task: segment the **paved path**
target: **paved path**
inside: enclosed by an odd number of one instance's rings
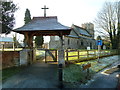
[[[57,65],[53,64],[55,65],[46,64],[42,63],[43,64],[37,63],[35,64],[34,64],[30,66],[21,72],[13,76],[7,80],[5,80],[7,81],[3,83],[3,88],[58,88],[58,84],[57,73]]]
[[[93,80],[91,83],[89,83],[86,85],[81,86],[81,88],[116,88],[117,86],[118,79],[116,77],[117,73],[113,73],[115,74],[107,75],[101,74],[97,75],[95,79],[94,78],[94,82]]]
[[[117,71],[111,74],[107,75],[101,73],[102,71],[97,74],[96,75],[93,80],[94,81],[92,81],[85,85],[81,85],[80,88],[112,88],[116,89],[118,84],[118,77],[117,79],[116,75],[120,74],[120,70]],[[116,62],[116,63],[111,66],[112,67],[106,68],[108,69],[113,67],[114,66],[118,66],[116,65],[120,64],[120,62]]]

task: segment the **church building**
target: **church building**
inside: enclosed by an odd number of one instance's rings
[[[94,24],[90,23],[86,23],[81,25],[83,26],[81,27],[73,24],[71,27],[72,29],[70,33],[70,35],[68,35],[64,36],[64,48],[67,49],[87,49],[87,47],[90,47],[90,49],[95,49],[96,47],[96,42],[94,38]],[[49,48],[59,49],[60,47],[60,41],[59,36],[50,36]]]

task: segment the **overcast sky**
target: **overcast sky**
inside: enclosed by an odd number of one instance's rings
[[[28,8],[30,11],[32,17],[37,16],[43,16],[43,10],[41,9],[45,4],[49,9],[47,11],[47,16],[58,16],[58,21],[65,25],[70,26],[71,26],[72,23],[79,25],[83,24],[81,23],[89,22],[93,22],[94,18],[96,17],[97,13],[102,7],[102,6],[105,1],[106,0],[13,0],[15,4],[16,3],[19,7],[19,10],[17,11],[15,15],[16,17],[16,27],[19,27],[24,24],[24,17],[26,8]],[[112,0],[107,0],[110,1],[114,1]]]
[[[95,23],[92,21],[94,21],[98,12],[102,7],[105,1],[117,1],[115,0],[13,0],[13,2],[20,8],[16,11],[15,15],[16,23],[15,28],[22,27],[20,26],[24,25],[24,21],[25,11],[27,7],[30,11],[31,15],[31,17],[39,16],[43,16],[44,14],[43,10],[41,9],[45,4],[49,9],[47,11],[47,16],[56,16],[58,17],[58,21],[62,24],[70,27],[73,24],[80,26],[81,26],[82,23],[90,22]],[[20,37],[18,34],[18,38]]]

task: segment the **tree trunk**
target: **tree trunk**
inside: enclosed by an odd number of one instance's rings
[[[112,49],[117,49],[117,40],[115,30],[115,25],[113,31],[112,30],[111,20],[109,23],[109,27],[110,31],[109,34],[112,46]]]

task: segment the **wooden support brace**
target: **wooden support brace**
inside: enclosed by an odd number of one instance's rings
[[[57,56],[57,50],[55,50],[55,55],[56,61],[57,63],[57,58],[58,54]]]

